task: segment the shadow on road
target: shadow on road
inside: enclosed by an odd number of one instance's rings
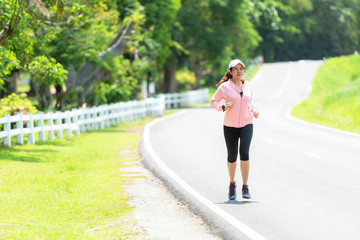
[[[250,204],[254,203],[258,203],[257,201],[253,201],[245,200],[241,201],[235,200],[229,200],[225,202],[217,203],[218,204],[228,204],[239,205]]]

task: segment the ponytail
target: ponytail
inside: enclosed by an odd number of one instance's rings
[[[223,77],[216,85],[218,87],[223,83],[228,81],[228,80],[232,78],[232,74],[231,73],[232,68],[230,68]]]

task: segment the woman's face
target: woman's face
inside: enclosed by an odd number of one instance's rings
[[[237,64],[236,66],[232,68],[232,75],[234,79],[242,79],[242,78],[244,74],[244,68],[241,64]]]

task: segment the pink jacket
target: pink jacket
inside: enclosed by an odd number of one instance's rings
[[[228,102],[234,102],[234,107],[230,108],[225,111],[224,121],[224,125],[230,127],[234,127],[239,128],[244,126],[253,122],[253,115],[252,110],[254,106],[253,103],[253,97],[252,90],[248,82],[246,80],[242,86],[243,96],[241,97],[236,84],[230,80],[221,84],[210,101],[210,106],[219,111],[223,111],[221,107],[223,104],[219,103],[224,99],[226,104]]]

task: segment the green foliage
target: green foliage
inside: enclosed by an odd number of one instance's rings
[[[195,73],[190,71],[189,70],[184,68],[185,69],[178,70],[176,73],[176,78],[178,86],[179,91],[189,91],[194,84],[196,80],[195,75]]]
[[[191,52],[190,57],[195,58],[197,62],[204,61],[214,64],[224,58],[231,58],[239,54],[243,58],[251,55],[251,50],[254,50],[260,40],[259,36],[254,29],[250,21],[246,12],[246,4],[242,1],[236,4],[231,1],[207,1],[203,0],[199,2],[195,2],[187,0],[182,2],[182,6],[178,14],[178,19],[179,25],[173,29],[174,39]],[[231,48],[232,56],[225,55],[225,48]],[[236,17],[228,17],[230,16],[238,16]]]
[[[38,82],[42,84],[51,85],[60,84],[58,85],[63,85],[65,80],[67,79],[67,75],[68,71],[64,70],[62,65],[56,62],[56,60],[52,58],[50,60],[46,57],[44,56],[40,56],[36,58],[35,58],[33,62],[29,65],[29,70],[33,77],[33,80]]]
[[[41,41],[38,42],[37,48],[41,50],[44,55],[53,57],[66,68],[70,65],[77,69],[85,62],[98,63],[100,59],[97,55],[105,50],[111,41],[119,31],[118,12],[110,8],[102,1],[98,1],[94,4],[90,4],[82,1],[67,1],[64,9],[65,13],[62,20],[68,24],[62,25],[56,25],[45,26],[39,29],[42,33],[39,37]]]
[[[352,53],[356,50],[360,48],[360,31],[359,27],[360,21],[360,1],[354,0],[291,0],[282,0],[280,1],[292,8],[294,13],[289,15],[286,11],[280,11],[280,15],[283,21],[297,29],[296,31],[278,31],[277,36],[283,39],[283,42],[273,44],[269,41],[271,57],[265,56],[267,61],[276,61],[306,59],[321,59],[324,57],[329,57]]]
[[[149,49],[152,54],[151,58],[157,61],[158,64],[163,65],[170,54],[171,56],[171,48],[177,48],[176,41],[173,40],[171,34],[171,30],[175,21],[178,12],[181,6],[181,0],[162,0],[158,1],[146,0],[140,0],[140,2],[145,8],[146,19],[145,23],[143,27],[147,30],[146,36],[147,36],[144,42]]]
[[[252,1],[247,1],[249,16],[250,19],[256,28],[256,30],[262,39],[258,51],[261,53],[259,54],[264,56],[266,61],[272,61],[275,57],[275,52],[274,48],[277,46],[281,46],[285,39],[280,33],[280,32],[292,34],[292,35],[298,31],[298,29],[282,19],[286,17],[290,18],[295,13],[294,9],[284,3],[284,4],[277,0],[262,0],[254,2]]]
[[[95,96],[91,97],[103,103],[136,98],[142,81],[159,83],[163,74],[163,69],[170,59],[177,59],[178,69],[187,68],[196,74],[196,85],[202,79],[201,83],[211,85],[222,76],[230,59],[235,58],[250,59],[258,55],[264,55],[266,61],[285,60],[295,60],[301,58],[319,58],[350,52],[360,48],[360,2],[356,0],[241,0],[236,2],[228,0],[201,0],[197,1],[185,0],[114,0],[110,1],[98,0],[78,0],[72,1],[56,0],[28,1],[0,0],[1,21],[3,25],[10,24],[14,16],[19,16],[12,23],[10,32],[1,31],[0,40],[0,89],[8,78],[12,70],[30,71],[41,84],[65,84],[66,69],[79,70],[84,63],[89,63],[106,68],[110,74],[97,85],[93,87]],[[108,47],[112,45],[121,31],[131,20],[133,24],[131,34],[127,39],[126,48],[122,56],[107,56],[103,63],[103,57]],[[77,97],[79,89],[69,93],[68,99]],[[185,81],[183,85],[179,83],[180,88],[189,89],[189,81]],[[23,3],[23,9],[19,12],[19,2]]]
[[[236,3],[227,0],[213,1],[203,0],[194,2],[189,0],[184,0],[178,13],[176,21],[171,31],[174,41],[180,46],[173,50],[173,59],[175,56],[179,64],[178,68],[186,67],[195,72],[196,82],[204,83],[208,85],[213,85],[216,80],[220,78],[226,70],[226,66],[231,59],[236,58],[244,59],[253,57],[257,54],[255,50],[262,38],[257,33],[254,25],[251,21],[249,12],[250,7],[247,1],[237,1]]]
[[[87,102],[91,104],[91,105],[95,103],[100,104],[114,103],[122,101],[128,101],[137,98],[137,94],[140,90],[140,84],[142,80],[144,75],[148,70],[147,65],[140,61],[141,60],[133,61],[124,58],[124,56],[113,56],[109,53],[104,63],[103,61],[103,67],[112,73],[110,79],[101,82],[93,86],[92,94],[87,96]],[[95,98],[97,101],[96,103]]]
[[[5,80],[8,80],[10,74],[12,69],[18,65],[19,65],[19,62],[14,53],[14,52],[8,50],[1,46],[0,47],[0,89],[1,89],[3,85]]]
[[[5,115],[15,115],[16,112],[33,113],[34,115],[37,111],[37,110],[27,98],[25,93],[18,94],[12,93],[12,94],[4,98],[0,99],[0,118],[4,116]]]
[[[314,79],[312,91],[306,100],[294,108],[292,114],[297,117],[301,118],[308,121],[317,123],[341,129],[360,133],[360,75],[359,71],[360,67],[360,56],[353,55],[351,56],[332,58],[328,59],[323,65]]]
[[[79,93],[81,93],[85,90],[81,87],[77,87],[79,88],[72,89],[68,91],[67,92],[65,96],[65,100],[67,103],[66,107],[64,107],[68,110],[75,108],[79,107],[78,106],[76,102],[77,98],[78,100]]]

